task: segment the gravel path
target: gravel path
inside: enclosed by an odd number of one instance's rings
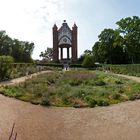
[[[14,132],[14,135],[17,131],[17,140],[140,140],[140,101],[128,102],[123,103],[115,105],[108,107],[97,107],[92,109],[90,108],[81,109],[67,108],[48,108],[37,105],[32,105],[32,104],[20,101],[0,95],[0,140],[7,140],[14,122],[16,125]]]
[[[140,82],[140,77],[132,76],[125,75],[121,74],[113,74],[115,75],[123,77],[137,82]]]
[[[39,105],[34,105],[11,98],[6,97],[0,94],[0,140],[8,140],[11,130],[13,123],[15,123],[14,135],[17,131],[17,140],[140,140],[140,100],[131,102],[131,101],[114,105],[107,107],[101,107],[80,109],[70,108],[58,108],[50,107],[52,108],[43,107]]]
[[[33,77],[34,76],[35,76],[46,73],[50,72],[52,71],[43,71],[36,73],[26,76],[14,79],[2,82],[0,82],[0,86],[13,85],[24,82],[24,81]]]

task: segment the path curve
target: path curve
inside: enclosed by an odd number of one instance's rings
[[[115,75],[129,79],[140,83],[140,77],[132,76],[125,75],[121,74],[112,74]]]
[[[17,140],[104,140],[139,140],[140,136],[140,100],[132,102],[129,101],[124,103],[114,105],[107,107],[101,107],[80,109],[70,108],[56,108],[52,107],[52,108],[43,107],[39,105],[34,105],[11,98],[5,97],[0,94],[0,140],[7,140],[11,130],[13,123],[15,123],[16,127],[15,126],[14,135],[17,131]]]
[[[49,71],[43,71],[39,72],[29,75],[17,78],[10,80],[2,82],[0,82],[0,86],[4,86],[13,85],[20,83],[25,82],[25,80],[30,79],[34,76],[36,76],[42,74],[52,72],[48,70]]]

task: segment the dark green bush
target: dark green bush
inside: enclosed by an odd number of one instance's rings
[[[124,83],[120,80],[116,80],[115,83],[118,84],[122,84]]]
[[[97,102],[96,100],[89,96],[85,97],[85,100],[91,108],[96,106]]]
[[[83,99],[84,97],[87,93],[85,90],[79,89],[81,90],[77,91],[76,95],[75,93],[76,97]]]
[[[43,97],[41,101],[41,105],[46,106],[50,106],[50,102],[48,98],[49,97]]]
[[[82,65],[80,64],[70,64],[70,68],[82,68]]]
[[[97,101],[97,105],[100,106],[109,106],[109,101],[107,100],[103,100],[101,99]]]
[[[132,101],[137,99],[137,96],[133,94],[134,95],[130,95],[129,97],[129,101],[130,99]]]
[[[104,86],[106,83],[102,80],[97,80],[95,83],[96,86]]]
[[[11,69],[11,65],[13,62],[14,61],[12,57],[10,56],[0,56],[0,81],[9,79],[10,78],[10,74],[12,70]]]
[[[69,105],[70,103],[70,101],[68,97],[66,96],[62,96],[62,100],[65,105]]]
[[[87,55],[84,59],[82,65],[83,67],[87,68],[91,68],[95,67],[95,64],[93,63],[95,63],[93,58],[94,57],[90,56]]]

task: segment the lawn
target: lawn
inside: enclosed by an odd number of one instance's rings
[[[0,89],[0,93],[5,95],[7,96],[14,97],[21,100],[30,102],[34,104],[39,104],[49,106],[67,107],[71,106],[76,107],[86,107],[105,106],[109,106],[109,105],[131,100],[139,99],[140,97],[140,83],[137,83],[133,81],[116,76],[102,72],[97,71],[79,70],[73,70],[71,71],[67,71],[63,72],[57,71],[40,75],[27,80],[25,81],[27,82],[22,83],[17,86],[13,86],[1,87]]]

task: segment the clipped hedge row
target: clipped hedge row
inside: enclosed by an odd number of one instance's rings
[[[38,63],[35,65],[39,66],[43,66],[56,67],[61,67],[62,69],[63,65],[62,64],[52,63]]]
[[[63,64],[58,63],[60,64],[54,63],[38,63],[35,65],[41,66],[54,67],[63,68]],[[94,67],[86,67],[81,64],[70,64],[69,67],[72,68],[94,68],[98,66],[94,65]]]

